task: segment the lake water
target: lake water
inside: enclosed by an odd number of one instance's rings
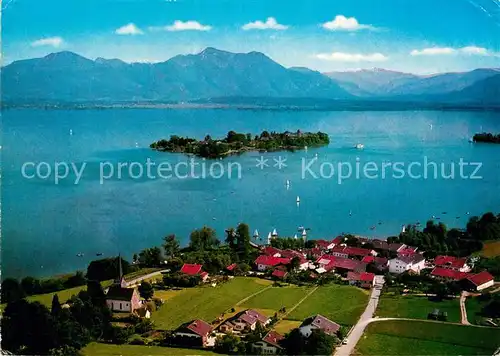
[[[264,239],[274,227],[281,236],[294,236],[298,226],[310,227],[308,238],[332,238],[342,232],[381,237],[398,234],[402,224],[427,220],[434,214],[450,226],[464,226],[468,213],[477,214],[490,210],[498,212],[500,205],[500,145],[470,144],[467,139],[478,131],[500,132],[499,113],[461,112],[314,112],[223,110],[150,110],[136,109],[54,111],[18,109],[3,111],[2,171],[2,264],[4,276],[45,276],[82,269],[100,252],[105,256],[116,255],[119,251],[128,258],[143,248],[161,244],[163,236],[174,232],[185,245],[191,230],[207,225],[216,229],[220,239],[224,238],[224,229],[242,222],[248,223],[252,231],[257,228]],[[187,157],[179,154],[153,152],[148,147],[152,141],[174,134],[203,138],[207,134],[217,137],[223,136],[230,130],[255,134],[264,131],[324,131],[330,135],[330,146],[294,152],[247,153],[220,161],[226,168],[230,162],[241,167],[241,178],[197,178],[135,179],[124,175],[100,182],[100,163],[104,162],[115,167],[118,162],[139,162],[145,166],[148,157],[157,164],[186,162]],[[395,178],[389,169],[385,178],[371,179],[362,174],[339,182],[337,174],[328,178],[339,162],[362,165],[372,161],[379,169],[384,162],[401,162],[406,167],[412,162],[424,163],[424,157],[439,164],[446,163],[446,175],[450,172],[450,162],[456,162],[455,179],[435,178],[431,169],[428,179]],[[22,177],[21,168],[25,162],[40,163],[72,162],[79,167],[86,162],[82,179],[76,186],[74,173],[55,185],[54,177],[29,179]],[[463,179],[459,177],[458,161],[479,162],[483,164],[477,175],[483,179]],[[317,161],[310,168],[316,178],[306,170],[303,178],[302,166],[317,156]],[[262,155],[269,165],[260,170],[255,164]],[[273,167],[279,155],[286,160],[286,167]],[[352,148],[358,143],[364,143],[363,151]],[[422,172],[416,165],[411,173],[415,176]],[[464,168],[464,175],[469,177],[474,169]],[[323,179],[318,167],[323,163]],[[288,190],[285,185],[286,180],[291,182]],[[302,203],[296,205],[297,195]]]

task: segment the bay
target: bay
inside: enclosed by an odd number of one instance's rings
[[[114,109],[110,110],[58,110],[12,109],[3,112],[2,173],[2,265],[4,276],[46,276],[82,269],[100,253],[108,257],[120,253],[129,259],[143,248],[161,244],[163,236],[174,232],[183,244],[187,244],[191,230],[207,225],[216,229],[220,239],[224,239],[224,229],[242,222],[248,223],[252,231],[257,228],[264,239],[275,227],[281,236],[294,236],[298,226],[309,227],[308,238],[332,238],[343,232],[375,237],[383,237],[398,234],[403,224],[419,222],[423,224],[434,215],[450,226],[464,226],[470,215],[499,210],[500,204],[500,145],[472,144],[467,140],[478,131],[500,132],[499,114],[495,112],[392,111],[388,112],[319,112],[297,111]],[[189,162],[189,158],[180,154],[154,152],[148,148],[151,142],[174,134],[202,139],[207,133],[214,137],[224,137],[229,130],[257,134],[263,131],[322,131],[331,135],[329,146],[293,152],[251,152],[218,161],[217,165],[241,167],[241,177],[203,178],[132,178],[125,168],[121,178],[117,174],[117,164],[137,162],[132,173],[137,174],[139,165],[145,169],[148,158],[157,165],[166,161],[173,167],[180,162],[180,167]],[[53,177],[28,179],[22,176],[22,166],[28,162],[46,162],[53,167],[56,161],[80,166],[87,164],[77,185],[73,174],[55,184]],[[455,179],[435,178],[431,167],[428,178],[394,177],[391,168],[386,168],[387,177],[381,178],[381,164],[400,162],[407,168],[412,162],[425,163],[436,162],[439,171],[444,163],[446,176],[450,174],[450,164],[455,164]],[[339,161],[355,169],[357,161],[361,167],[371,161],[378,169],[378,177],[370,178],[362,172],[339,181],[338,173]],[[481,179],[459,178],[459,161],[482,164],[476,175]],[[100,182],[100,168],[102,164],[115,170],[113,177]],[[268,164],[260,170],[257,160],[263,160]],[[415,163],[413,170],[415,174],[424,172]],[[313,174],[302,168],[315,159],[310,167]],[[464,172],[469,177],[474,169],[470,165]],[[276,167],[279,156],[286,166]],[[215,162],[196,160],[209,167]],[[364,149],[354,149],[359,142],[365,145]],[[300,206],[296,204],[296,196],[300,196]],[[37,172],[27,169],[29,175]]]

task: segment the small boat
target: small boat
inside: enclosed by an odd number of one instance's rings
[[[404,225],[402,225],[401,233],[405,233],[406,231],[406,226]]]
[[[457,216],[456,219],[460,219],[460,216]]]
[[[358,149],[363,149],[364,148],[364,144],[359,143],[355,145],[355,148]]]
[[[259,234],[257,228],[254,232],[253,236],[256,240],[257,239],[259,238]]]
[[[442,214],[447,214],[446,210],[445,212],[442,212]]]
[[[352,216],[352,210],[349,211],[349,216]]]
[[[470,215],[470,212],[466,212],[466,215]]]
[[[298,203],[300,203],[300,198],[301,197],[297,196],[296,201]]]
[[[83,257],[84,255],[84,254],[80,252],[81,253],[77,253],[76,256],[79,257]]]
[[[212,220],[217,220],[216,217],[213,217]]]
[[[139,146],[139,145],[136,141],[135,146],[137,149]]]
[[[73,131],[71,128],[69,131],[69,135],[72,136],[73,135]]]
[[[433,214],[432,219],[435,219],[437,217],[434,215]]]
[[[271,236],[276,237],[278,236],[277,230],[275,229],[273,229],[273,231],[271,235]]]
[[[290,184],[290,180],[287,179],[286,182],[286,186],[289,186]]]
[[[102,253],[96,253],[96,256],[101,256],[104,254]]]
[[[382,225],[382,222],[380,221],[379,220],[378,225]]]
[[[316,153],[315,155],[316,159],[318,157],[318,153]]]
[[[304,149],[307,151],[308,150],[308,146],[304,146]]]
[[[299,226],[298,229],[298,231],[301,231],[305,229],[304,226]]]
[[[294,235],[294,236],[295,241],[296,240],[298,239],[297,234]]]
[[[270,244],[271,243],[272,235],[270,231],[267,238],[267,243]]]
[[[302,237],[305,239],[307,236],[307,232],[305,228],[302,232]]]
[[[473,137],[470,137],[468,140],[469,143],[474,143],[474,141]]]
[[[436,220],[440,220],[442,218],[438,217],[437,216]]]
[[[376,226],[372,226],[371,225],[370,230],[375,230],[376,228]]]

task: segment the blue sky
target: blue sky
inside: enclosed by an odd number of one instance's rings
[[[4,64],[19,59],[44,56],[49,53],[64,50],[72,51],[93,59],[97,57],[118,58],[128,61],[162,61],[178,54],[196,53],[209,46],[236,52],[261,51],[285,66],[305,66],[322,71],[348,70],[377,67],[419,73],[469,70],[480,67],[500,67],[500,0],[44,0],[3,0],[3,33],[2,43]]]

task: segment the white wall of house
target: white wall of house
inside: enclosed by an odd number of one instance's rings
[[[106,302],[109,309],[113,311],[115,311],[132,312],[131,307],[131,303],[126,301],[118,300],[107,300]]]
[[[253,342],[252,347],[253,351],[259,354],[276,354],[278,350],[278,348],[263,341],[259,341],[254,343]]]
[[[311,325],[307,325],[300,327],[299,330],[304,337],[309,337],[311,334],[314,327]]]
[[[404,262],[397,258],[396,258],[389,260],[389,272],[391,273],[400,274],[406,271],[410,268],[408,264]]]
[[[261,264],[258,264],[257,267],[258,270],[261,271],[266,271],[269,267],[269,266]]]
[[[492,280],[490,281],[485,283],[481,285],[477,286],[477,290],[479,291],[485,289],[494,285],[494,280]]]
[[[339,257],[348,258],[348,254],[347,253],[339,252],[332,252],[331,255]]]
[[[415,272],[418,273],[420,273],[421,270],[425,268],[425,260],[423,260],[415,264],[411,264],[410,269]]]

